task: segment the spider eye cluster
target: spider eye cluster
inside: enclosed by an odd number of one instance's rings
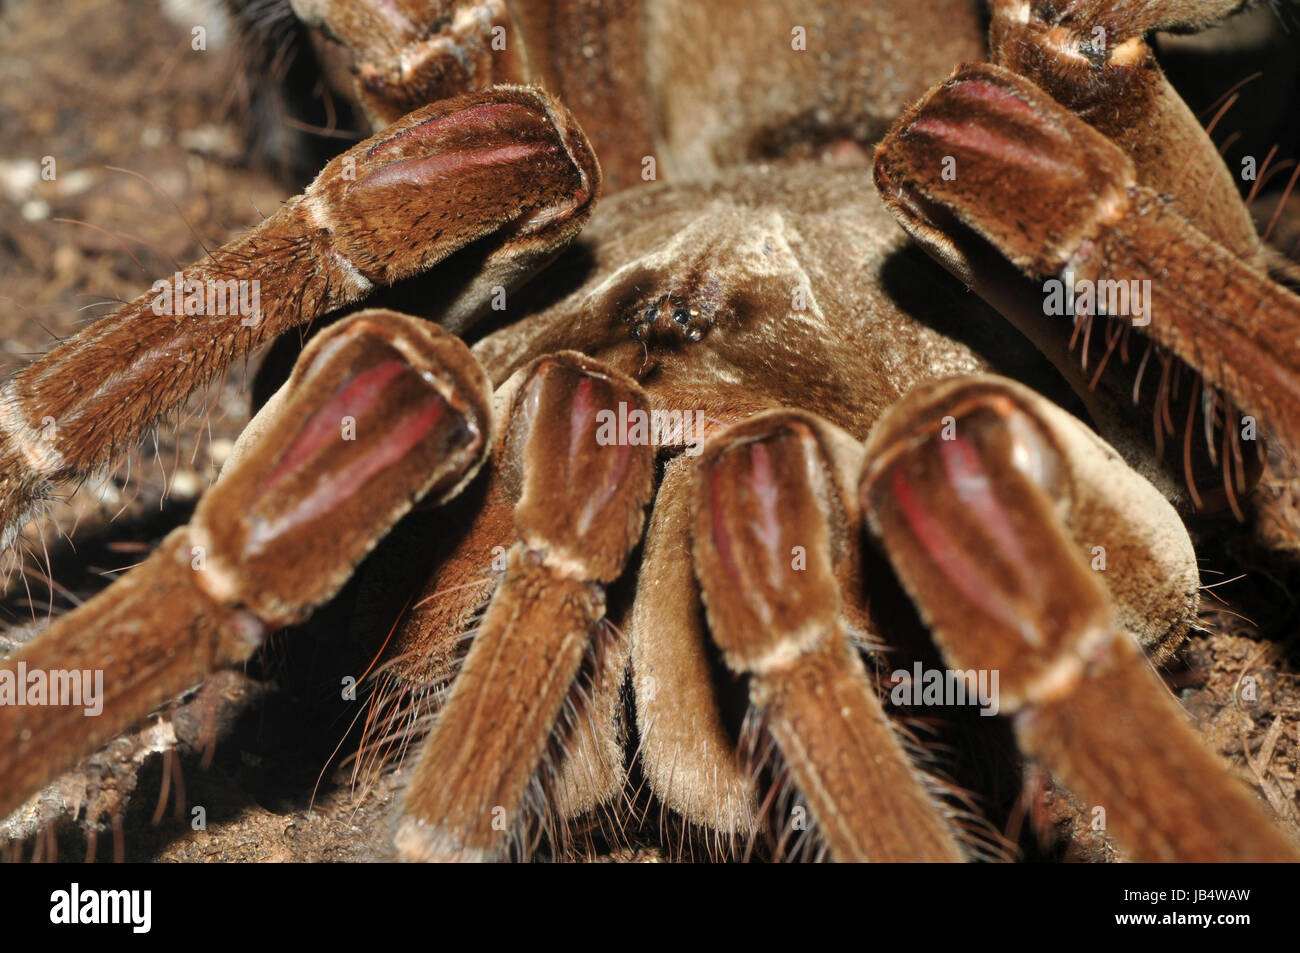
[[[634,339],[647,345],[677,346],[701,341],[715,322],[712,310],[680,299],[673,295],[666,295],[633,312],[635,316],[631,323],[631,334]]]

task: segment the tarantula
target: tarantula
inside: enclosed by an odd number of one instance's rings
[[[301,622],[336,593],[384,536],[394,537],[361,571],[378,584],[415,587],[390,636],[370,745],[404,752],[421,734],[393,841],[407,860],[525,857],[542,836],[558,856],[575,850],[566,821],[619,810],[633,768],[662,807],[725,853],[869,860],[963,860],[1003,850],[960,791],[928,767],[917,735],[887,711],[873,675],[891,571],[929,628],[951,686],[973,687],[984,672],[1022,750],[1089,806],[1101,807],[1121,849],[1139,859],[1298,859],[1297,848],[1197,739],[1149,664],[1174,652],[1198,614],[1196,554],[1175,509],[1146,477],[1182,496],[1128,430],[1136,403],[1171,444],[1193,502],[1237,506],[1262,471],[1243,413],[1290,451],[1300,437],[1296,297],[1268,277],[1268,260],[1214,146],[1166,82],[1144,37],[1152,29],[1199,26],[1230,14],[1239,3],[993,2],[986,50],[978,8],[959,0],[859,9],[860,3],[508,2],[294,3],[334,84],[353,98],[374,129],[265,222],[38,359],[7,383],[0,407],[0,517],[9,544],[53,484],[98,472],[240,355],[429,272],[422,318],[374,307],[338,318],[312,337],[285,385],[258,412],[192,517],[143,564],[2,662],[0,675],[29,688],[31,673],[104,672],[102,716],[59,704],[0,704],[0,815],[211,672],[244,663],[276,628]],[[1122,454],[1050,399],[996,372],[999,331],[980,302],[951,295],[912,253],[895,222],[1024,331],[1077,387],[1077,405]],[[1042,281],[1063,275],[1104,289],[1073,320],[1044,318]],[[255,280],[260,306],[243,315],[215,305]],[[933,43],[901,50],[887,41],[920,25]],[[934,282],[939,301],[898,293],[900,274],[912,285]],[[1150,283],[1144,304],[1117,295],[1129,281]]]

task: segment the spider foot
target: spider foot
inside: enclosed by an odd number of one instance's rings
[[[575,236],[589,214],[599,185],[599,166],[581,130],[564,109],[539,89],[500,87],[421,108],[331,161],[305,191],[255,228],[66,341],[18,373],[0,392],[0,521],[5,543],[52,483],[87,477],[129,450],[148,427],[219,375],[229,363],[295,326],[355,303],[375,287],[422,274],[465,245],[484,240],[482,267],[443,303],[443,326],[458,333],[486,309],[494,288],[513,289]]]
[[[1261,267],[1264,252],[1233,179],[1205,130],[1165,77],[1144,37],[1152,31],[1165,29],[1194,30],[1215,23],[1245,6],[1245,0],[1165,0],[1149,3],[1129,3],[1112,0],[1069,0],[1063,3],[1030,3],[1025,0],[996,0],[990,27],[990,60],[1024,76],[1118,144],[1134,161],[1142,184],[1159,193],[1179,198],[1181,210],[1193,224],[1244,260]]]
[[[598,730],[591,739],[565,734],[562,715],[567,705],[578,706],[578,720],[592,716],[587,688],[578,678],[586,656],[605,628],[605,587],[620,576],[629,553],[640,539],[645,507],[652,493],[654,449],[646,442],[632,442],[608,423],[650,407],[643,391],[630,380],[573,351],[535,361],[515,388],[502,463],[519,486],[514,518],[517,540],[508,552],[503,577],[411,777],[396,838],[399,855],[408,860],[490,860],[508,857],[530,824],[529,792],[541,772],[566,769],[549,751],[558,748],[569,760],[589,758],[584,777],[560,777],[559,784],[571,802],[600,800],[613,792],[576,789],[594,778],[594,788],[621,788],[621,764],[607,765]]]
[[[1012,317],[1040,338],[1056,338],[1058,365],[1082,395],[1099,386],[1118,392],[1131,390],[1136,404],[1152,348],[1141,358],[1109,360],[1126,328],[1108,327],[1109,346],[1100,365],[1088,375],[1058,357],[1097,316],[1123,323],[1155,345],[1158,361],[1165,365],[1151,411],[1164,420],[1156,439],[1177,427],[1182,431],[1184,474],[1194,501],[1198,498],[1192,453],[1193,419],[1200,412],[1209,461],[1219,465],[1228,502],[1249,488],[1246,463],[1255,454],[1239,442],[1253,439],[1256,420],[1293,453],[1300,444],[1300,299],[1196,228],[1162,196],[1142,184],[1124,150],[1063,108],[1024,77],[991,65],[964,66],[907,113],[878,149],[876,183],[901,222],[937,257],[993,301],[1003,293],[980,275],[989,246],[1031,279],[1046,280],[1036,303],[1026,291]],[[1170,418],[1170,355],[1195,373],[1201,399],[1186,402],[1186,426]],[[978,117],[974,123],[956,121],[958,114]],[[1073,334],[1065,316],[1076,319]]]
[[[1087,510],[1108,504],[1126,514],[1139,514],[1140,479],[1116,460],[1088,474],[1077,467],[1105,465],[1084,428],[1023,388],[990,379],[953,380],[918,393],[879,423],[869,439],[861,493],[872,527],[932,631],[946,662],[958,671],[989,670],[999,673],[999,710],[1012,716],[1019,744],[1088,806],[1100,808],[1118,842],[1138,860],[1294,860],[1300,855],[1270,821],[1262,807],[1205,748],[1129,633],[1116,620],[1121,606],[1159,588],[1133,587],[1107,558],[1124,551],[1129,567],[1153,560],[1188,578],[1187,604],[1130,605],[1129,617],[1165,613],[1153,634],[1168,625],[1168,635],[1149,643],[1159,653],[1169,652],[1195,611],[1195,557],[1169,505],[1150,499],[1145,507],[1162,507],[1161,520],[1119,529],[1122,537],[1096,547]]]
[[[850,476],[859,458],[856,444],[806,415],[785,411],[759,415],[712,438],[700,460],[695,477],[694,560],[711,633],[732,672],[748,676],[751,703],[766,725],[833,856],[840,860],[962,859],[958,841],[891,728],[857,653],[850,647],[843,618],[843,590],[856,595],[861,585],[855,527],[859,525]]]
[[[443,500],[458,491],[480,465],[489,440],[487,381],[462,342],[425,322],[388,312],[362,312],[318,335],[301,357],[290,380],[249,427],[218,482],[201,501],[190,524],[171,533],[152,557],[101,594],[64,616],[0,665],[0,733],[14,741],[0,749],[0,816],[57,775],[216,669],[242,663],[258,648],[269,630],[301,620],[334,594],[373,545],[424,493]]]

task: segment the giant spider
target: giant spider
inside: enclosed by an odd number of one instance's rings
[[[0,406],[0,514],[10,543],[52,484],[100,471],[234,359],[284,333],[431,272],[427,321],[378,307],[342,316],[315,335],[192,516],[141,566],[10,656],[0,673],[104,672],[103,716],[88,721],[74,705],[0,705],[0,814],[212,672],[248,660],[271,630],[308,619],[391,530],[363,577],[415,587],[389,638],[366,751],[410,753],[394,845],[409,860],[581,855],[595,836],[616,841],[629,801],[646,798],[721,855],[954,860],[1006,852],[972,800],[928,767],[920,737],[886,710],[868,667],[884,657],[891,572],[913,601],[949,671],[999,675],[995,698],[1022,750],[1107,821],[1121,850],[1146,859],[1296,859],[1296,847],[1196,738],[1140,651],[1166,660],[1197,617],[1196,555],[1175,509],[1146,478],[1186,504],[1159,459],[1174,454],[1191,504],[1238,509],[1263,468],[1241,413],[1287,451],[1296,447],[1294,296],[1267,276],[1268,261],[1214,147],[1166,84],[1143,35],[1224,17],[1238,4],[994,3],[987,52],[974,6],[952,0],[860,11],[855,3],[761,4],[745,18],[727,4],[601,2],[346,4],[296,3],[332,76],[378,131],[329,162],[300,199],[186,271],[184,286],[155,288],[15,375]],[[921,302],[898,291],[898,272],[926,281],[891,213],[930,251],[1034,338],[1123,457],[1055,403],[999,373],[987,310],[971,298]],[[1151,282],[1144,306],[1085,308],[1073,324],[1043,320],[1042,278]],[[863,44],[906,33],[909,18],[942,20],[944,31],[904,76]],[[257,280],[261,311],[238,316],[212,306],[214,286]],[[1157,453],[1145,455],[1132,434],[1130,403],[1156,421]],[[878,147],[874,168],[864,151],[912,103]],[[1216,308],[1188,308],[1186,297],[1214,293]],[[667,182],[635,184],[653,166]]]

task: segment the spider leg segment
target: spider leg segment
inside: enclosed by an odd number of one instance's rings
[[[362,311],[320,333],[303,353],[282,393],[268,407],[218,482],[205,494],[189,524],[173,532],[147,561],[80,608],[62,617],[0,666],[0,683],[29,697],[35,685],[52,686],[59,673],[75,672],[102,685],[96,710],[58,703],[42,689],[41,704],[0,704],[0,817],[83,757],[217,669],[242,663],[260,646],[267,631],[302,620],[337,591],[372,547],[422,495],[439,502],[456,494],[480,467],[490,443],[490,392],[483,372],[459,339],[426,322],[383,310]]]
[[[878,423],[869,440],[860,493],[871,525],[904,585],[925,618],[947,663],[956,670],[989,669],[1000,672],[1000,710],[1013,717],[1017,740],[1027,754],[1038,759],[1088,806],[1104,808],[1106,822],[1124,848],[1138,860],[1296,860],[1300,853],[1272,824],[1263,808],[1200,743],[1182,711],[1142,656],[1134,637],[1116,622],[1112,592],[1083,555],[1092,542],[1077,535],[1096,500],[1132,494],[1138,478],[1117,461],[1104,480],[1084,481],[1076,467],[1092,438],[1030,391],[992,378],[943,381],[907,400]],[[1172,535],[1119,523],[1105,550],[1177,564],[1167,551]],[[1188,552],[1186,573],[1195,575],[1194,557]]]
[[[602,636],[606,586],[621,575],[627,556],[640,540],[645,511],[654,487],[653,447],[617,440],[606,416],[649,411],[648,399],[634,382],[573,351],[542,358],[530,368],[511,403],[505,465],[513,472],[520,491],[513,515],[518,539],[509,551],[506,571],[409,781],[396,841],[400,854],[409,859],[486,860],[505,856],[524,818],[529,785],[539,771],[586,654]]]
[[[1160,0],[1138,4],[1099,0],[1073,0],[1053,5],[1031,4],[1021,0],[993,0],[989,40],[991,62],[1028,78],[1065,107],[1118,144],[1133,161],[1140,184],[1162,195],[1176,197],[1179,213],[1238,258],[1258,267],[1264,250],[1234,182],[1216,147],[1185,102],[1168,82],[1145,38],[1154,30],[1201,28],[1217,22],[1245,5],[1245,0]]]
[[[1300,450],[1300,299],[1194,227],[1169,201],[1139,183],[1132,161],[1120,148],[1021,76],[984,63],[961,68],[902,118],[878,149],[875,175],[878,188],[904,226],[933,254],[984,293],[967,249],[985,241],[1030,278],[1064,280],[1073,289],[1083,282],[1100,289],[1147,287],[1141,312],[1131,312],[1134,327],[1187,364],[1246,413],[1255,416],[1288,448]],[[942,174],[945,156],[956,163],[956,177]]]
[[[294,14],[313,31],[313,40],[330,77],[344,95],[355,98],[376,130],[425,104],[498,84],[527,82],[526,51],[506,0],[407,0],[397,3],[362,0],[292,0]]]
[[[858,540],[860,522],[852,488],[862,451],[856,441],[807,415],[779,410],[758,415],[710,440],[696,470],[693,526],[694,560],[712,635],[733,673],[748,675],[751,703],[763,717],[835,859],[850,861],[960,860],[963,856],[956,839],[884,715],[876,691],[846,634],[843,590],[853,602],[861,589]]]
[[[644,11],[639,0],[416,0],[292,0],[296,14],[305,23],[334,90],[357,107],[375,130],[425,103],[502,84],[536,84],[571,107],[600,158],[608,191],[643,182],[643,159],[663,154],[656,140],[657,110],[647,101],[649,62],[656,56],[650,17],[666,16],[662,56],[679,50],[684,35],[702,29],[659,5]],[[945,65],[955,61],[961,46],[951,43],[934,58]],[[677,63],[668,63],[665,71],[679,70]],[[686,53],[682,57],[689,67],[695,64]]]
[[[287,330],[360,299],[374,287],[422,273],[468,243],[496,235],[480,272],[449,304],[444,326],[459,333],[489,298],[492,286],[513,287],[567,243],[585,222],[599,182],[599,169],[582,132],[563,109],[540,90],[503,87],[421,108],[330,162],[306,191],[250,232],[219,248],[171,282],[164,282],[57,347],[15,375],[0,395],[0,525],[8,546],[34,502],[47,495],[52,482],[87,477],[133,447],[148,427],[218,375],[232,361]],[[229,296],[258,305],[241,318]]]

